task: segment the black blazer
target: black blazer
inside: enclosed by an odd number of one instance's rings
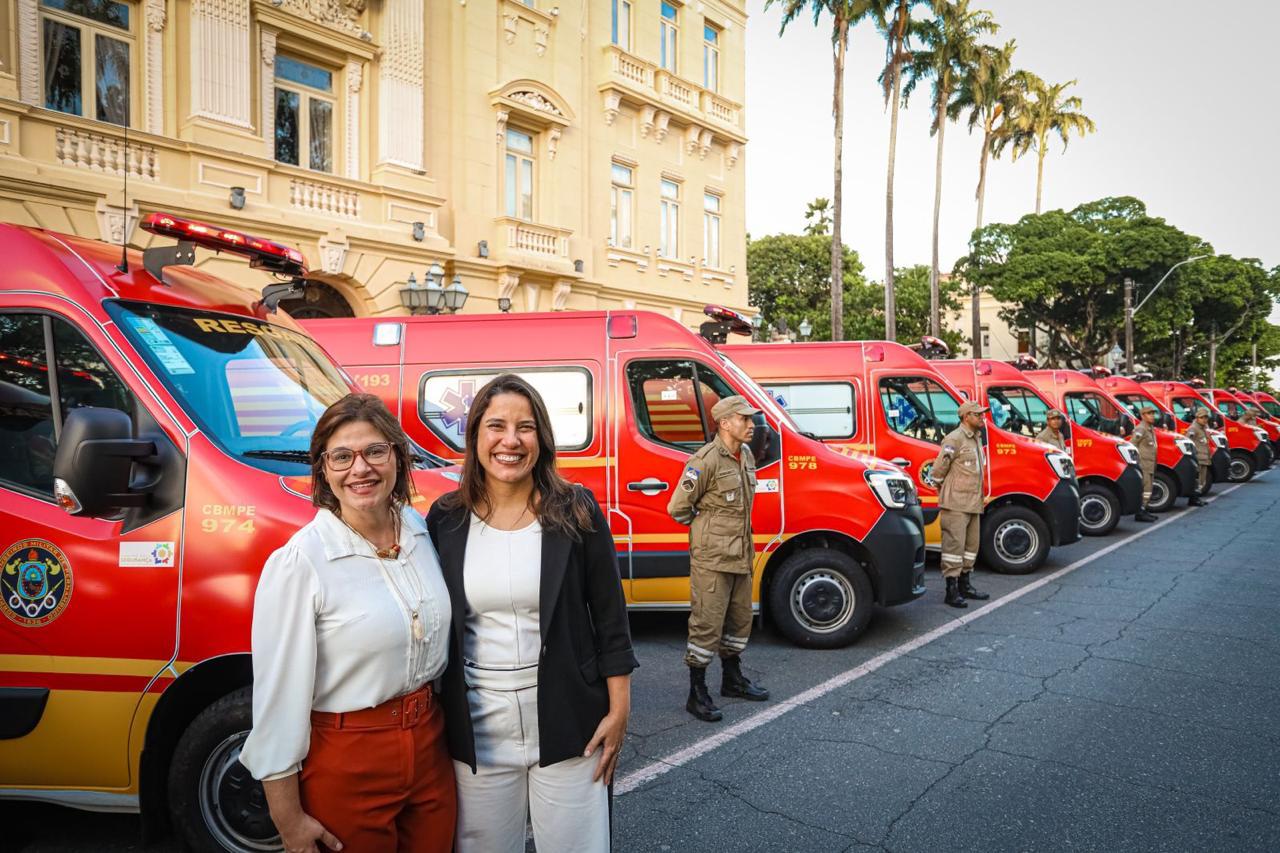
[[[537,705],[539,721],[540,767],[581,756],[609,706],[605,678],[628,674],[639,665],[633,651],[614,543],[606,518],[590,491],[574,486],[580,500],[588,503],[593,529],[576,542],[562,534],[545,530],[542,537],[540,596],[541,656],[538,667]],[[427,514],[427,526],[436,547],[451,600],[452,622],[448,661],[439,698],[446,715],[447,739],[452,757],[476,769],[473,727],[467,699],[462,654],[466,608],[462,568],[471,519],[464,507],[446,512],[437,501]]]

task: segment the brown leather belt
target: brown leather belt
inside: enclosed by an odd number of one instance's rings
[[[371,708],[341,713],[317,711],[311,711],[312,726],[324,728],[347,729],[409,728],[426,719],[434,703],[434,693],[431,685],[427,684],[415,691],[392,699]]]

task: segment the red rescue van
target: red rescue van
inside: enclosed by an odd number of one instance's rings
[[[1191,423],[1179,419],[1171,409],[1134,378],[1121,376],[1106,376],[1095,379],[1099,385],[1126,408],[1136,421],[1145,405],[1154,405],[1160,412],[1159,421],[1162,427],[1183,435]],[[1206,492],[1211,491],[1213,482],[1224,482],[1228,479],[1230,470],[1230,453],[1225,433],[1213,428],[1212,421],[1208,431],[1212,447],[1212,477]]]
[[[926,477],[944,436],[957,427],[962,396],[928,361],[902,344],[880,341],[861,342],[734,345],[719,348],[768,390],[803,430],[843,452],[869,452],[915,473],[926,523],[926,542],[939,548],[938,492]],[[1051,545],[1064,545],[1079,540],[1079,495],[1070,458],[1035,441],[993,426],[986,434],[988,502],[982,520],[980,555],[985,566],[1000,572],[1018,574],[1034,571],[1044,563]]]
[[[1231,456],[1227,480],[1235,483],[1249,481],[1257,471],[1266,470],[1270,465],[1273,457],[1266,433],[1261,429],[1246,426],[1220,412],[1205,389],[1198,389],[1187,383],[1162,380],[1142,382],[1144,388],[1169,408],[1179,422],[1188,423],[1193,419],[1195,410],[1201,407],[1210,408],[1211,417],[1224,433]]]
[[[149,823],[167,818],[192,849],[243,851],[280,849],[260,788],[236,759],[251,724],[250,626],[254,592],[264,559],[314,516],[307,458],[312,425],[327,406],[352,390],[342,372],[290,318],[267,307],[283,285],[269,283],[263,298],[191,267],[197,245],[248,258],[253,265],[296,281],[306,273],[298,251],[247,235],[153,213],[142,227],[165,240],[122,256],[120,246],[34,229],[0,225],[0,249],[7,271],[0,289],[0,531],[0,798],[38,800],[99,811],[143,812]],[[422,470],[414,474],[421,507],[457,484],[443,472]]]
[[[1135,421],[1127,409],[1100,387],[1095,380],[1079,371],[1071,370],[1028,370],[1025,375],[1039,386],[1074,423],[1096,429],[1130,435]],[[1153,481],[1152,494],[1148,508],[1151,512],[1162,513],[1172,508],[1179,497],[1191,497],[1197,493],[1197,474],[1193,443],[1184,436],[1157,426],[1157,467]]]
[[[1247,410],[1253,413],[1258,426],[1267,434],[1273,457],[1280,454],[1280,425],[1269,417],[1267,412],[1249,394],[1240,392],[1237,388],[1223,389],[1214,389],[1215,402],[1219,411],[1237,419]]]
[[[311,321],[303,324],[365,388],[382,395],[412,438],[446,460],[462,457],[468,407],[476,390],[497,374],[513,370],[537,387],[550,409],[562,473],[592,489],[611,521],[629,605],[637,609],[680,609],[689,607],[688,529],[672,520],[665,509],[690,454],[715,435],[709,411],[720,398],[740,393],[761,409],[753,442],[758,482],[752,522],[756,551],[754,601],[788,638],[800,645],[829,648],[851,643],[869,623],[875,603],[894,606],[923,595],[924,547],[922,513],[912,481],[898,469],[871,456],[845,457],[804,435],[763,390],[701,338],[670,318],[646,311],[600,311]]]
[[[1141,479],[1136,448],[1122,439],[1087,424],[1063,422],[1069,431],[1067,444],[1075,465],[1081,500],[1081,532],[1087,535],[1105,535],[1115,527],[1122,516],[1135,514],[1141,504]],[[950,381],[970,398],[990,407],[989,421],[1007,431],[1033,437],[1045,427],[1047,410],[1062,407],[1061,401],[1051,400],[1027,377],[1027,373],[1001,361],[980,359],[938,361],[932,362]]]
[[[1280,400],[1268,392],[1257,390],[1251,393],[1251,397],[1267,415],[1273,422],[1280,423]]]

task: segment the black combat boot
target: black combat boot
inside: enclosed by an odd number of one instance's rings
[[[949,606],[957,608],[967,608],[968,604],[963,595],[959,586],[958,578],[952,577],[945,578],[946,588],[945,603]]]
[[[721,711],[714,705],[707,688],[705,679],[706,669],[697,667],[689,667],[690,673],[690,691],[685,710],[704,722],[716,722],[722,719]]]
[[[990,599],[990,595],[976,590],[971,583],[971,572],[963,572],[960,577],[959,584],[959,588],[960,592],[965,599],[969,599],[983,601]]]
[[[1194,495],[1189,498],[1188,505],[1195,507],[1202,507],[1207,505],[1207,502],[1202,499],[1199,495]]]
[[[768,691],[754,684],[741,672],[740,656],[722,657],[722,676],[721,695],[725,697],[745,699],[751,701],[767,701],[770,695]]]
[[[1149,512],[1147,506],[1143,505],[1134,517],[1135,521],[1142,522],[1153,522],[1157,521],[1157,517]]]

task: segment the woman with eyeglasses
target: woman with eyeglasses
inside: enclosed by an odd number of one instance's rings
[[[255,778],[262,780],[271,816],[289,853],[317,853],[324,850],[450,852],[456,823],[456,786],[444,734],[444,718],[431,684],[445,669],[452,616],[447,589],[423,517],[412,509],[409,443],[400,426],[377,396],[353,393],[329,407],[315,425],[311,445],[313,519],[268,559],[257,587],[252,625],[253,727],[239,759]]]

